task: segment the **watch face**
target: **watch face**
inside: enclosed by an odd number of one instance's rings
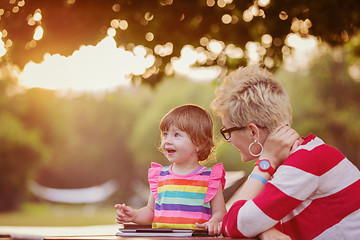
[[[269,161],[264,160],[259,163],[259,167],[264,170],[266,170],[270,168],[270,164]]]

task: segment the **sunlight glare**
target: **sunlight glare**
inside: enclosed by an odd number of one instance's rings
[[[52,55],[48,54],[44,55],[43,62],[39,63],[30,62],[26,64],[23,71],[19,76],[19,83],[24,86],[30,88],[37,87],[55,90],[62,90],[85,91],[93,92],[105,90],[110,90],[130,83],[130,76],[144,73],[147,67],[151,67],[154,63],[155,59],[148,56],[140,55],[137,56],[121,47],[117,48],[115,40],[111,37],[106,37],[95,46],[81,46],[79,50],[74,51],[72,55],[67,57],[56,54]]]
[[[119,24],[120,20],[118,19],[113,19],[112,21],[111,19],[110,25],[113,29],[114,27],[114,29],[119,27]]]
[[[25,6],[25,0],[22,0],[18,2],[18,6],[21,7]]]
[[[224,14],[221,19],[224,24],[228,24],[232,22],[232,16],[228,14]]]
[[[155,46],[154,51],[156,54],[162,57],[164,57],[172,54],[173,52],[173,44],[170,42],[168,42],[164,45],[159,45],[159,44]]]
[[[259,43],[255,42],[249,42],[251,41],[247,42],[245,47],[246,49],[246,53],[247,57],[249,60],[249,64],[259,63],[260,59],[259,51],[260,47],[261,47]]]
[[[107,35],[111,37],[114,37],[116,34],[116,30],[114,28],[110,27],[107,29]]]
[[[266,7],[270,2],[270,0],[258,0],[258,5],[262,7]]]
[[[230,44],[226,46],[225,51],[226,55],[231,58],[238,59],[242,58],[244,55],[244,53],[242,49],[238,47],[237,48],[234,44]]]
[[[218,0],[217,3],[217,4],[220,8],[224,8],[226,5],[226,1],[222,0]]]
[[[271,46],[273,40],[271,35],[267,34],[265,34],[261,37],[261,41],[263,46],[268,48],[269,47]]]
[[[282,20],[286,20],[288,17],[287,13],[285,11],[281,11],[279,14],[279,18]]]
[[[134,52],[135,56],[140,56],[144,57],[147,53],[147,51],[145,47],[140,45],[136,46],[133,50],[133,54]]]
[[[312,49],[316,47],[317,46],[317,42],[315,37],[311,37],[303,38],[297,34],[291,33],[286,37],[285,41],[288,46],[296,48],[300,50]]]
[[[41,21],[42,17],[41,12],[38,8],[38,11],[37,9],[34,15],[33,19],[38,22]]]
[[[215,4],[215,0],[206,0],[206,3],[208,7],[213,7]]]
[[[211,40],[210,41],[208,45],[208,49],[212,52],[216,54],[218,54],[224,49],[225,45],[222,41],[218,41],[213,39]]]
[[[187,45],[182,48],[180,58],[175,57],[171,59],[172,66],[175,73],[181,76],[189,77],[191,80],[203,82],[201,81],[209,81],[213,80],[220,75],[221,71],[221,66],[203,67],[192,67],[197,62],[202,62],[206,61],[207,56],[206,56],[203,48],[194,49],[194,47],[190,45]]]
[[[348,70],[349,74],[352,79],[358,83],[360,83],[360,64],[358,63],[351,65]]]
[[[299,69],[307,67],[310,61],[318,52],[318,42],[315,36],[311,36],[304,38],[299,35],[300,34],[291,33],[287,35],[285,41],[286,45],[283,50],[284,56],[284,60],[287,70],[291,71],[295,71]],[[286,50],[287,45],[288,46],[294,49],[293,50],[290,55],[290,49]]]
[[[187,45],[183,47],[181,51],[181,59],[189,65],[191,65],[195,63],[197,58],[197,53],[191,45]]]
[[[119,23],[119,28],[122,30],[126,30],[128,27],[128,22],[125,20],[121,20]]]
[[[246,10],[243,12],[243,20],[246,22],[250,22],[253,18],[253,16],[251,12],[252,11]]]
[[[19,6],[14,6],[12,10],[13,13],[18,13],[20,9]]]
[[[112,10],[115,12],[119,12],[121,8],[120,4],[118,3],[117,3],[112,6]]]
[[[148,32],[147,34],[146,32],[145,39],[150,42],[154,40],[154,34],[152,32]]]
[[[1,38],[0,43],[0,58],[5,55],[7,51],[5,47],[5,44]]]
[[[34,32],[34,34],[33,39],[37,41],[41,39],[43,36],[43,28],[41,26],[37,26]]]

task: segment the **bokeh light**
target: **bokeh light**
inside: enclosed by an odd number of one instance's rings
[[[224,14],[221,19],[224,24],[228,24],[232,22],[232,18],[231,15],[227,14]]]
[[[357,82],[360,83],[360,62],[358,62],[356,63],[351,65],[348,70],[350,77]]]
[[[148,42],[149,40],[149,42],[154,40],[154,34],[150,32],[148,32],[147,34],[146,32],[145,38]]]
[[[279,18],[282,20],[286,20],[288,17],[287,13],[285,11],[281,11],[279,14]]]
[[[206,2],[207,6],[212,7],[215,5],[215,0],[206,0]]]
[[[262,7],[266,7],[270,2],[270,0],[257,0],[259,6]]]
[[[1,38],[0,39],[0,57],[4,56],[5,55],[7,51],[5,47],[5,44]]]
[[[37,26],[35,29],[33,37],[33,39],[37,41],[41,39],[43,36],[43,32],[44,34],[43,28],[41,26]]]

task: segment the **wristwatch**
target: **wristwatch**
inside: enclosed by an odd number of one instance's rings
[[[271,165],[270,161],[266,159],[260,159],[256,161],[255,166],[258,166],[261,171],[267,172],[272,176],[275,172],[275,170]]]

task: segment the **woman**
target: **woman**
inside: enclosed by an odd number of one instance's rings
[[[222,231],[224,235],[234,237],[251,237],[258,236],[263,239],[328,239],[354,239],[360,236],[360,172],[343,154],[336,149],[326,144],[319,138],[311,134],[304,138],[299,138],[297,132],[290,128],[291,120],[291,105],[287,94],[279,82],[275,80],[271,73],[256,66],[241,68],[226,76],[221,86],[216,91],[216,97],[211,105],[213,111],[221,117],[224,127],[221,132],[227,142],[231,143],[239,150],[242,160],[246,162],[257,159],[253,170],[243,187],[238,198],[223,219]]]

